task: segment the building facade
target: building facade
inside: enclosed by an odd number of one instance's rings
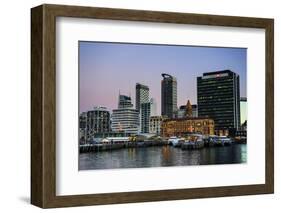
[[[160,137],[161,133],[161,127],[162,123],[165,118],[166,117],[160,116],[152,116],[150,117],[149,128],[149,133],[157,135],[159,135]]]
[[[198,118],[187,117],[185,118],[169,119],[165,120],[162,122],[161,131],[163,137],[168,137],[175,136],[180,137],[193,133],[197,133],[205,135],[213,135],[214,133],[214,129],[215,125],[213,119],[206,118],[202,118],[198,117]]]
[[[87,128],[87,139],[92,139],[90,138],[94,137],[95,133],[99,133],[108,132],[110,131],[110,114],[109,110],[105,107],[98,106],[100,107],[95,107],[91,110],[87,112],[87,120],[86,124]]]
[[[149,102],[147,103],[141,103],[140,114],[140,123],[141,123],[140,125],[141,133],[149,133],[149,124],[151,112],[151,103]]]
[[[201,77],[197,77],[197,95],[198,117],[207,116],[210,118],[214,119],[215,125],[215,133],[219,135],[228,135],[228,132],[240,128],[240,90],[239,75],[229,70],[220,71],[205,73]]]
[[[125,108],[121,109],[114,109],[112,113],[112,121],[111,128],[113,132],[135,133],[137,133],[139,132],[139,111],[135,109],[129,108]]]
[[[162,78],[161,85],[161,114],[162,116],[166,116],[170,118],[173,118],[174,113],[177,111],[177,82],[176,78],[168,74],[162,74],[163,80]]]
[[[130,96],[122,95],[119,94],[118,103],[118,109],[131,108],[133,108],[133,105],[131,101],[131,97]]]
[[[80,114],[79,117],[79,138],[80,144],[82,144],[86,143],[87,139],[87,114],[88,113],[84,112]]]
[[[136,94],[135,99],[136,105],[135,105],[137,110],[140,111],[141,104],[144,103],[148,103],[149,101],[149,87],[145,85],[143,85],[139,83],[137,83],[136,86]]]
[[[113,132],[134,133],[138,133],[139,131],[139,111],[135,109],[133,109],[133,105],[131,101],[131,97],[124,95],[120,95],[119,93],[118,105],[118,109],[114,109],[112,112],[111,121],[111,129]]]
[[[151,116],[156,116],[157,114],[156,103],[154,99],[152,97],[150,101],[151,102],[146,103],[142,103],[141,105],[140,112],[140,132],[143,133],[149,133],[150,119]]]

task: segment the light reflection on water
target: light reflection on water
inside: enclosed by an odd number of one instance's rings
[[[155,147],[133,148],[123,149],[111,151],[99,152],[83,153],[79,155],[79,170],[100,169],[108,169],[131,168],[157,167],[170,166],[202,165],[219,164],[247,163],[247,146],[244,144],[237,144],[232,146],[220,147],[204,148],[200,150],[183,150],[169,146]]]

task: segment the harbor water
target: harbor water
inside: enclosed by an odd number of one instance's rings
[[[138,168],[156,167],[173,166],[203,165],[226,164],[247,163],[247,144],[234,144],[230,146],[211,147],[195,150],[184,150],[170,146],[157,146],[137,148],[127,148],[109,151],[96,152],[80,153],[79,156],[79,170],[106,169]]]

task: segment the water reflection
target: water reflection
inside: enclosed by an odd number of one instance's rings
[[[183,150],[169,146],[140,148],[133,148],[117,150],[110,152],[104,152],[82,153],[79,157],[79,170],[100,169],[131,168],[155,167],[170,166],[200,165],[219,164],[245,163],[247,160],[247,146],[243,144],[237,145],[222,147],[205,148],[200,150]]]

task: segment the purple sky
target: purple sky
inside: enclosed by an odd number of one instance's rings
[[[178,106],[185,104],[189,98],[192,104],[196,104],[196,77],[202,75],[202,73],[226,69],[230,69],[240,75],[240,95],[246,98],[246,70],[247,50],[244,48],[221,48],[207,47],[160,45],[134,44],[120,43],[89,42],[79,41],[79,62],[80,98],[79,102],[80,112],[90,110],[94,106],[106,106],[111,110],[117,108],[118,96],[119,90],[121,94],[131,95],[135,107],[135,84],[138,82],[147,85],[150,90],[150,98],[155,98],[157,105],[157,111],[160,115],[161,107],[161,73],[167,73],[177,77]]]

